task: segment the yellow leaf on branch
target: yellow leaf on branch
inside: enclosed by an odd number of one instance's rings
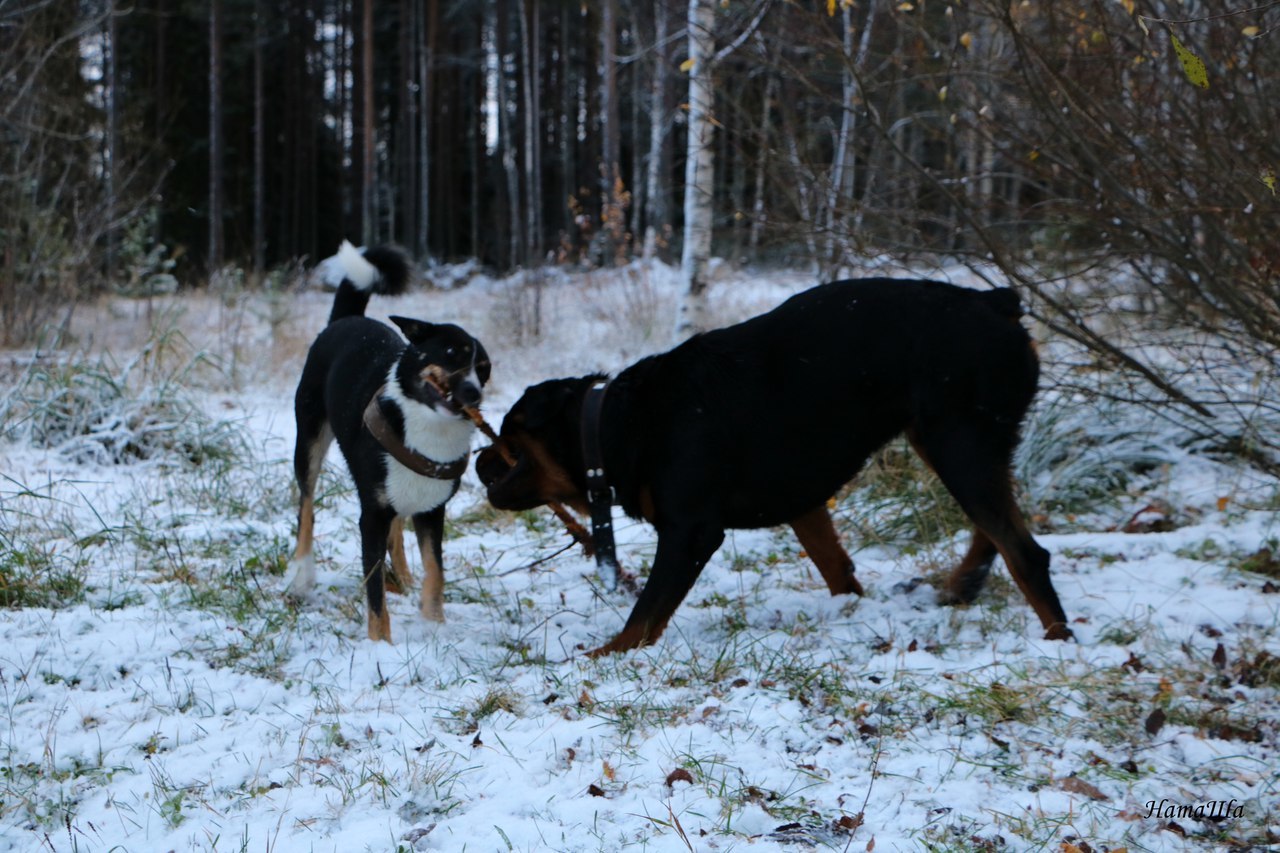
[[[1171,34],[1172,43],[1185,75],[1193,85],[1205,89],[1209,88],[1209,81],[1205,64],[1202,60],[1183,45],[1176,35]]]

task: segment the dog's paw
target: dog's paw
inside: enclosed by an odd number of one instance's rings
[[[442,599],[433,599],[423,598],[420,603],[420,612],[423,618],[431,622],[442,623],[446,622],[443,603]]]
[[[1068,626],[1062,623],[1053,623],[1046,631],[1044,639],[1048,640],[1071,641],[1075,640],[1074,634]]]
[[[303,559],[290,561],[283,585],[283,595],[287,600],[300,603],[307,603],[313,601],[316,576],[314,558],[309,555]]]
[[[913,592],[924,583],[924,579],[919,577],[915,577],[895,583],[892,588],[893,592],[897,594],[909,594]],[[943,601],[944,593],[939,593],[939,599],[940,603],[952,603]]]

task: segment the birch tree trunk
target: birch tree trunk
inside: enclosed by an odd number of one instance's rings
[[[713,213],[714,141],[712,61],[714,50],[713,28],[715,11],[711,0],[690,0],[688,12],[689,68],[689,103],[684,205],[684,236],[681,269],[682,299],[677,320],[676,335],[679,340],[707,329],[706,268],[710,257]]]
[[[668,224],[669,218],[666,202],[666,189],[663,179],[665,172],[665,142],[669,127],[667,100],[669,55],[666,43],[669,33],[667,5],[660,2],[655,5],[655,20],[654,33],[656,49],[649,104],[649,139],[644,198],[644,258],[652,258],[656,255],[659,230]]]

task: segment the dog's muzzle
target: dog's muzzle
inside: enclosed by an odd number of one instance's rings
[[[512,475],[520,466],[520,458],[516,456],[514,464],[508,462],[503,456],[502,452],[495,446],[490,446],[480,450],[475,459],[475,469],[478,477],[486,488],[491,489]]]
[[[430,365],[421,371],[420,376],[425,386],[434,397],[433,404],[456,416],[463,416],[463,409],[479,407],[482,397],[482,392],[479,386],[469,379],[465,379],[456,373],[450,374],[438,365]]]

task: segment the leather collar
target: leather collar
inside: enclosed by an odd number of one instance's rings
[[[469,452],[457,459],[449,462],[438,462],[408,447],[386,419],[383,413],[380,401],[386,389],[385,384],[377,390],[364,411],[363,422],[377,442],[397,461],[416,474],[437,480],[455,480],[460,478],[466,469],[469,459]]]
[[[583,399],[580,428],[586,483],[586,495],[591,519],[598,575],[610,591],[616,588],[620,574],[612,525],[611,507],[614,501],[613,491],[608,482],[600,439],[600,427],[604,401],[609,385],[608,379],[597,379],[592,381]]]

